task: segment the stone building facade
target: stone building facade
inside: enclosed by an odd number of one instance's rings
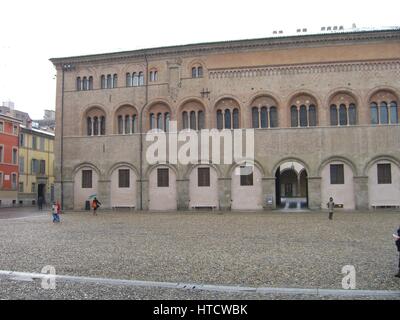
[[[399,123],[400,73],[400,29],[383,30],[333,33],[186,45],[95,55],[51,59],[57,70],[56,133],[55,148],[56,195],[67,209],[82,209],[90,196],[96,194],[105,207],[127,206],[145,210],[168,210],[204,207],[239,210],[257,210],[270,209],[290,204],[291,199],[298,199],[298,206],[314,209],[324,208],[330,196],[345,210],[400,206],[400,128]],[[213,128],[233,131],[245,128],[255,128],[255,155],[251,177],[245,178],[236,170],[239,164],[225,165],[210,163],[174,164],[170,162],[148,163],[146,153],[150,144],[145,135],[152,127],[170,132],[171,121],[177,121],[178,130]]]

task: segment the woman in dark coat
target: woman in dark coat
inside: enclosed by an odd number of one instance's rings
[[[95,215],[97,215],[97,211],[96,213],[97,210],[99,206],[100,208],[101,203],[98,201],[96,197],[95,197],[92,203],[93,213]]]

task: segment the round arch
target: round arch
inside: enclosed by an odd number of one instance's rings
[[[330,163],[335,161],[340,162],[342,162],[348,165],[351,169],[354,175],[357,176],[359,173],[356,166],[353,161],[345,157],[341,156],[332,156],[323,160],[319,166],[318,169],[317,174],[318,172],[318,176],[321,176],[321,173],[324,167]]]
[[[373,96],[377,93],[381,91],[386,91],[392,94],[396,97],[398,102],[400,102],[400,98],[399,100],[400,94],[396,88],[389,86],[377,86],[372,89],[367,93],[367,97],[366,102],[369,103]]]
[[[121,167],[127,167],[131,169],[139,179],[139,172],[136,167],[131,164],[127,162],[117,162],[119,163],[115,163],[107,172],[107,177],[109,180],[111,176],[114,171]]]
[[[146,180],[148,180],[150,175],[152,171],[159,167],[164,166],[162,167],[167,167],[174,171],[175,175],[176,175],[177,179],[180,179],[179,173],[177,167],[174,165],[167,163],[158,163],[151,165],[146,169],[145,174],[144,176]]]
[[[299,158],[295,157],[287,157],[280,160],[272,167],[272,171],[270,172],[270,176],[273,177],[274,177],[278,168],[283,164],[289,162],[296,162],[302,165],[305,169],[309,177],[312,175],[310,174],[315,174],[315,172],[310,169],[306,162]]]
[[[219,179],[224,177],[219,167],[211,163],[199,163],[197,164],[193,164],[189,165],[183,176],[184,181],[185,180],[188,180],[192,171],[199,167],[208,167],[213,168],[216,172],[218,176]]]
[[[234,170],[238,167],[245,164],[250,164],[257,168],[260,172],[262,176],[262,178],[265,178],[266,176],[266,172],[264,169],[264,168],[261,163],[256,160],[245,159],[240,162],[233,163],[229,168],[227,172],[227,177],[225,178],[231,178],[232,175]]]
[[[80,128],[81,130],[80,135],[85,136],[86,134],[86,130],[85,130],[87,122],[87,115],[94,110],[98,109],[100,113],[104,113],[106,120],[106,129],[107,127],[107,122],[111,115],[107,112],[107,108],[103,105],[98,103],[94,103],[85,106],[80,109]]]
[[[363,169],[363,175],[366,176],[368,175],[368,172],[370,168],[371,168],[373,164],[379,161],[388,161],[394,163],[399,169],[400,167],[400,160],[393,156],[389,155],[379,155],[370,159],[365,165]]]
[[[82,162],[74,167],[72,171],[72,176],[75,177],[78,172],[82,169],[88,167],[95,171],[99,177],[99,178],[101,177],[101,173],[97,166],[89,162]]]

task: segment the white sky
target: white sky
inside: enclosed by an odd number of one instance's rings
[[[57,57],[119,51],[179,44],[265,37],[271,36],[273,30],[282,30],[287,33],[292,33],[298,28],[306,27],[310,30],[319,30],[321,26],[336,25],[343,25],[348,28],[354,23],[359,27],[400,26],[400,0],[365,1],[335,0],[324,1],[306,0],[291,1],[287,0],[203,0],[199,1],[183,0],[124,0],[35,0],[0,0],[0,102],[10,100],[15,102],[16,109],[28,112],[34,119],[43,117],[43,109],[55,109],[55,71],[48,58]]]

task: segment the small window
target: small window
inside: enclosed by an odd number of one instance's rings
[[[344,165],[342,164],[331,164],[330,167],[330,176],[331,184],[344,184]]]
[[[128,87],[132,86],[132,78],[130,73],[126,73],[126,87]]]
[[[23,189],[24,185],[21,181],[19,184],[19,189],[17,190],[21,193],[25,192],[24,191],[24,187]]]
[[[16,173],[12,173],[12,182],[11,180],[12,184],[12,189],[15,190],[17,189],[17,175]]]
[[[24,163],[25,165],[24,161],[24,157],[22,156],[20,156],[19,159],[19,171],[20,173],[24,173],[25,172],[24,167]]]
[[[18,150],[14,148],[12,150],[12,164],[17,164],[17,157],[18,159],[17,153],[18,155]]]
[[[106,87],[106,80],[105,75],[102,75],[101,78],[101,89],[105,89]]]
[[[197,75],[199,78],[203,77],[203,69],[200,65],[197,69]]]
[[[112,88],[117,88],[118,86],[118,76],[119,75],[115,74],[114,73],[113,78]]]
[[[253,167],[249,166],[241,166],[240,169],[240,185],[243,186],[253,186]]]
[[[391,174],[391,164],[389,163],[385,164],[377,164],[377,176],[378,184],[390,184],[392,183]]]
[[[77,77],[76,84],[76,89],[77,91],[81,91],[82,89],[82,82],[80,77]]]
[[[89,88],[87,89],[92,90],[93,90],[93,78],[91,75],[89,78]]]
[[[32,136],[32,149],[37,150],[37,138],[36,136]]]
[[[31,192],[34,193],[36,192],[36,183],[32,183],[31,186]]]
[[[144,84],[144,76],[143,72],[139,72],[139,77],[138,82],[139,80],[139,86],[143,86]]]
[[[4,162],[4,146],[2,145],[0,145],[0,162]]]
[[[21,133],[20,135],[20,139],[19,143],[20,141],[20,146],[22,146],[23,147],[25,143],[25,138],[24,140],[25,137],[23,133]]]
[[[40,174],[45,175],[46,173],[46,161],[44,160],[40,160],[40,164],[39,171]]]
[[[338,119],[337,106],[335,105],[331,105],[330,108],[330,125],[333,126],[337,126],[338,124]]]
[[[157,170],[157,186],[160,187],[169,187],[169,169],[167,168],[160,168],[158,169]]]
[[[128,169],[120,169],[119,172],[119,188],[129,188],[130,186],[130,170]]]
[[[18,126],[14,125],[13,128],[13,133],[14,135],[18,135]]]
[[[198,186],[201,187],[209,187],[210,185],[210,168],[198,168]]]
[[[92,170],[82,170],[82,188],[92,188]]]
[[[4,122],[0,122],[0,132],[4,132]]]

